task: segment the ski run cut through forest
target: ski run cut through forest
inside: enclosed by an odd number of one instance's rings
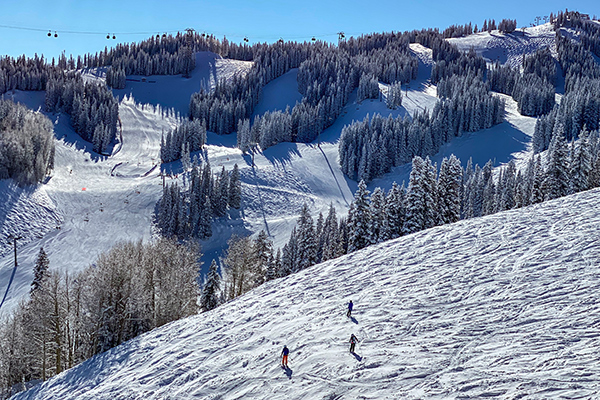
[[[600,217],[600,22],[580,12],[560,11],[536,26],[521,28],[511,19],[400,33],[375,33],[341,38],[336,45],[316,40],[303,43],[238,44],[193,31],[156,37],[83,56],[53,60],[0,57],[0,397],[18,400],[119,399],[596,399],[600,390],[599,241]],[[288,367],[281,366],[284,344],[289,350]],[[352,334],[358,342],[349,352]]]

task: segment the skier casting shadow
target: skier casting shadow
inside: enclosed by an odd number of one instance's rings
[[[285,344],[281,354],[282,358],[281,366],[285,368],[289,367],[288,366],[288,360],[289,350]]]
[[[351,321],[355,323],[356,324],[358,324],[358,321],[351,315],[353,308],[353,303],[351,299],[348,305],[347,317],[351,319]]]
[[[285,344],[284,347],[281,353],[282,359],[281,366],[284,370],[288,378],[291,379],[293,371],[288,367],[288,362],[289,350]]]
[[[359,362],[362,361],[362,357],[359,355],[355,353],[355,348],[356,344],[358,341],[357,337],[353,334],[352,333],[349,341],[350,343],[350,352]]]

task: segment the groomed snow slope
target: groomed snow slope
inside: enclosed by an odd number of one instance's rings
[[[513,399],[594,398],[599,391],[600,358],[597,350],[600,345],[600,272],[597,264],[600,257],[600,214],[597,210],[600,190],[594,190],[534,206],[438,227],[377,245],[266,284],[210,312],[164,326],[94,358],[18,396],[14,400],[153,399],[449,399],[482,398]],[[289,371],[279,368],[279,354],[285,343],[291,350]],[[347,340],[352,332],[361,340],[355,355],[349,353]],[[345,306],[351,298],[355,304],[354,320],[346,319]]]

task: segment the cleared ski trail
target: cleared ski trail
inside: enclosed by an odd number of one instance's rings
[[[371,247],[266,284],[210,312],[166,325],[94,358],[19,396],[14,399],[224,399],[321,399],[344,398],[371,399],[434,399],[489,398],[507,399],[592,398],[599,392],[600,357],[597,352],[600,341],[600,272],[597,264],[600,257],[600,214],[597,210],[599,189],[533,206],[431,229]],[[278,366],[282,345],[290,347],[290,369],[287,373]],[[352,332],[361,340],[354,356],[348,352],[348,340]],[[355,304],[354,321],[345,318],[346,304],[351,298]]]

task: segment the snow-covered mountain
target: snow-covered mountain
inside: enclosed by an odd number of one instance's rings
[[[595,317],[599,274],[595,273],[599,216],[595,209],[600,193],[596,190],[531,207],[432,229],[363,250],[267,284],[211,312],[170,324],[98,356],[16,398],[38,399],[299,398],[306,399],[381,398],[590,398],[597,393],[599,320]],[[47,114],[55,124],[56,157],[53,175],[40,186],[20,188],[8,181],[0,181],[0,294],[11,284],[0,317],[5,318],[28,293],[39,248],[44,246],[52,269],[78,272],[121,240],[148,240],[155,234],[151,217],[162,192],[162,174],[184,186],[181,162],[159,164],[160,135],[176,126],[186,113],[191,93],[248,71],[251,62],[224,59],[212,52],[196,53],[196,68],[189,79],[177,76],[128,77],[126,88],[112,91],[119,99],[120,135],[110,157],[99,155],[73,131],[65,114]],[[265,230],[277,249],[285,244],[305,202],[315,217],[333,204],[340,216],[346,213],[358,184],[343,174],[338,163],[338,142],[343,126],[372,114],[403,116],[434,107],[437,89],[429,80],[433,63],[431,50],[417,43],[409,46],[419,63],[419,77],[403,87],[403,106],[391,111],[382,99],[357,102],[355,90],[340,117],[311,144],[281,143],[250,157],[236,148],[235,134],[220,136],[209,132],[205,152],[215,172],[239,164],[243,189],[242,207],[213,222],[213,237],[201,242],[205,272],[212,259],[220,258],[232,234],[249,235]],[[431,160],[438,163],[452,154],[483,166],[491,158],[497,166],[516,158],[518,164],[529,157],[536,118],[521,116],[513,98],[497,93],[506,100],[506,121],[486,130],[461,135],[445,145]],[[462,50],[473,49],[490,61],[519,65],[524,55],[554,44],[554,32],[549,24],[509,34],[484,32],[449,41]],[[296,80],[298,69],[293,69],[264,86],[255,115],[292,106],[301,99]],[[409,181],[410,167],[408,163],[369,183],[369,190]],[[18,91],[5,95],[35,110],[43,109],[44,93]],[[278,357],[284,343],[292,349],[289,371],[280,370]],[[11,235],[22,236],[18,244],[19,265],[14,280]],[[104,67],[84,72],[85,80],[104,80]],[[355,356],[346,352],[351,332],[361,340]],[[353,321],[345,318],[345,305],[352,298],[357,308]],[[565,83],[558,81],[557,100]],[[380,82],[383,95],[388,87]]]
[[[34,262],[40,247],[49,254],[51,268],[72,271],[81,270],[119,241],[145,239],[152,237],[152,213],[161,193],[161,170],[158,157],[161,134],[177,125],[177,116],[185,116],[191,94],[202,87],[210,88],[218,81],[247,71],[251,62],[224,59],[212,53],[205,52],[196,54],[196,68],[188,79],[176,76],[129,77],[126,88],[113,91],[120,99],[121,142],[116,145],[110,158],[91,152],[92,146],[74,133],[65,115],[49,115],[54,122],[57,141],[55,169],[46,184],[24,190],[4,182],[0,188],[4,206],[0,211],[3,224],[0,233],[0,290],[4,291],[12,273],[12,244],[7,238],[12,234],[23,236],[19,243],[19,267],[0,315],[10,311],[29,290]],[[432,109],[436,99],[436,87],[429,82],[432,63],[431,50],[419,44],[411,44],[411,50],[419,60],[419,77],[407,85],[402,107],[392,111],[380,100],[356,101],[356,91],[336,122],[319,136],[318,144],[280,143],[255,156],[253,168],[251,155],[244,156],[235,146],[235,135],[220,136],[208,133],[206,152],[215,173],[224,166],[229,170],[237,163],[241,171],[243,187],[243,209],[213,223],[213,236],[202,243],[204,268],[221,255],[231,234],[254,234],[264,229],[278,248],[286,243],[304,201],[308,204],[315,217],[332,203],[340,215],[345,214],[358,185],[342,174],[338,161],[338,141],[342,128],[353,121],[378,113],[384,116],[411,115],[420,110]],[[481,166],[491,159],[498,165],[514,158],[525,159],[536,119],[520,115],[513,99],[505,95],[507,103],[506,122],[479,132],[467,133],[445,145],[431,160],[440,164],[442,158],[454,154],[465,163],[470,158]],[[294,69],[266,85],[255,113],[292,107],[300,98],[295,77],[298,69]],[[527,29],[523,40],[517,37],[521,32],[512,35],[494,34],[493,40],[510,49],[511,54],[528,54],[537,46],[547,46],[551,29],[548,25]],[[391,173],[374,180],[368,187],[390,189],[392,182],[408,182],[410,169],[409,164],[392,169]],[[473,48],[484,54],[492,38],[488,32],[451,40],[460,48]],[[34,110],[43,109],[44,92],[17,92],[11,96]],[[175,162],[162,167],[171,174],[165,181],[181,180],[181,163]],[[105,69],[88,70],[83,74],[86,80],[104,79]]]
[[[377,245],[268,283],[212,311],[166,325],[89,360],[18,396],[14,400],[155,399],[446,399],[483,398],[512,399],[594,398],[600,390],[597,349],[600,344],[600,277],[597,266],[600,255],[600,214],[597,209],[600,190],[593,190],[526,208],[441,226]],[[285,343],[291,350],[289,370],[281,370],[279,355]],[[354,355],[348,352],[348,339],[353,332],[361,340]],[[355,306],[352,319],[346,318],[346,304],[352,299]]]

